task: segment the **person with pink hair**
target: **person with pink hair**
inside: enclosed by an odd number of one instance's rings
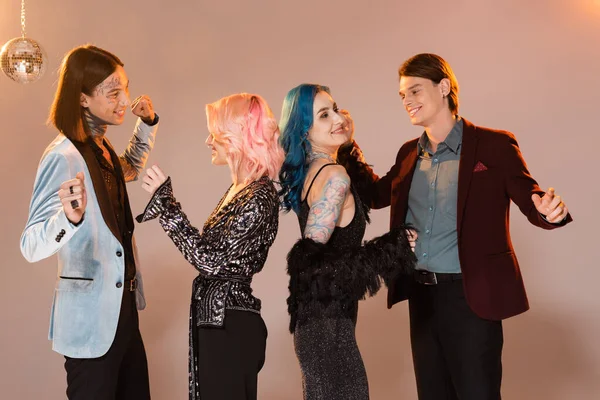
[[[191,302],[189,364],[189,400],[196,400],[252,400],[257,398],[257,378],[265,360],[267,328],[260,315],[261,301],[252,295],[251,283],[253,275],[261,271],[278,230],[279,198],[272,180],[277,176],[284,157],[283,151],[278,143],[279,129],[271,111],[265,100],[258,95],[243,93],[226,97],[206,106],[209,133],[206,143],[212,152],[212,165],[229,165],[233,182],[205,223],[202,232],[193,226],[174,197],[170,179],[155,165],[146,172],[142,186],[152,197],[144,212],[137,217],[138,223],[158,218],[161,226],[187,260],[200,272],[194,281]]]

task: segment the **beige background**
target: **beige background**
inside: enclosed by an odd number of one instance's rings
[[[600,85],[599,78],[600,2],[592,0],[444,0],[351,2],[318,0],[284,1],[130,1],[28,0],[28,34],[47,50],[49,69],[42,81],[23,87],[0,75],[0,181],[2,185],[0,243],[2,254],[0,288],[0,399],[63,399],[66,384],[62,356],[52,352],[46,334],[56,270],[55,257],[30,266],[21,256],[18,245],[40,154],[56,133],[44,125],[55,87],[57,67],[65,51],[86,41],[111,50],[122,58],[131,81],[132,96],[151,94],[162,121],[151,163],[157,163],[173,177],[175,192],[193,222],[200,226],[229,184],[228,169],[212,167],[203,141],[207,133],[203,104],[239,91],[257,92],[265,97],[279,118],[283,98],[288,89],[305,81],[329,85],[338,104],[354,113],[360,145],[378,173],[387,172],[401,143],[421,133],[409,123],[398,96],[396,70],[403,60],[418,52],[437,52],[451,63],[461,84],[461,114],[476,124],[514,131],[532,172],[544,188],[553,185],[563,195],[576,221],[565,229],[547,233],[531,226],[515,207],[512,217],[512,232],[533,310],[505,322],[504,392],[505,399],[600,399],[600,301],[597,294],[600,275],[597,259],[598,198],[597,167]],[[136,227],[143,262],[149,307],[141,316],[141,328],[148,352],[153,399],[184,399],[187,395],[187,340],[189,296],[194,272],[155,222]],[[279,233],[263,273],[257,276],[253,286],[264,305],[263,314],[269,329],[267,362],[260,376],[260,399],[301,399],[300,375],[287,328],[285,254],[300,233],[294,215],[282,215]],[[406,303],[386,311],[385,292],[361,304],[357,334],[369,377],[372,400],[416,399],[409,344]],[[0,43],[19,35],[19,1],[0,1]],[[109,129],[109,137],[118,148],[124,147],[135,119],[131,115],[122,127]],[[148,198],[137,182],[128,186],[134,214],[141,212]],[[387,231],[388,210],[375,212],[367,237]]]

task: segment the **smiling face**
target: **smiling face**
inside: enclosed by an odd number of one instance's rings
[[[339,112],[337,105],[326,91],[321,91],[316,94],[313,104],[313,123],[308,132],[308,139],[314,151],[329,153],[334,153],[338,148],[349,140],[350,133],[346,126],[345,119]]]
[[[413,125],[428,127],[447,114],[451,114],[448,105],[448,101],[446,97],[449,91],[449,83],[448,79],[442,79],[438,85],[431,80],[419,77],[405,76],[401,76],[399,94],[403,101],[403,105],[406,110]]]
[[[125,71],[121,66],[117,66],[116,70],[94,89],[92,95],[81,94],[81,106],[88,109],[91,114],[107,125],[119,125],[123,123],[126,110],[130,104],[129,91],[129,82]]]

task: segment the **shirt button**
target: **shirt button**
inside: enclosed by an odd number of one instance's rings
[[[116,285],[117,288],[121,288],[122,287],[122,283],[121,282],[117,282]]]
[[[431,187],[434,187],[435,185],[435,184],[433,181],[431,184]]]
[[[430,232],[430,230],[428,229],[424,232],[427,234],[431,233]]]
[[[434,161],[432,162],[437,163],[438,161],[438,159],[436,158],[432,160]]]
[[[116,253],[117,257],[121,257],[122,256],[122,252],[121,251],[117,251]]]
[[[429,211],[433,211],[433,207],[429,207]]]
[[[423,253],[423,257],[427,257],[427,253]]]

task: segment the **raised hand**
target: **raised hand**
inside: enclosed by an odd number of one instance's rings
[[[142,179],[142,188],[149,193],[152,194],[167,180],[167,176],[163,172],[157,165],[153,165],[152,167],[146,170],[146,173]]]
[[[538,212],[544,216],[549,223],[559,223],[567,216],[568,212],[567,207],[562,200],[561,196],[556,195],[554,188],[549,188],[547,192],[540,199],[540,196],[536,194],[532,195],[532,200]]]
[[[133,114],[141,118],[144,123],[149,124],[153,122],[155,118],[155,114],[152,103],[150,97],[146,95],[143,95],[138,97],[132,102],[131,107]]]
[[[352,118],[348,110],[342,109],[338,113],[343,117],[345,121],[343,125],[346,130],[350,133],[349,138],[349,143],[352,143],[354,139],[354,123]]]
[[[74,224],[78,224],[82,220],[87,204],[87,196],[84,181],[84,176],[83,172],[77,172],[76,177],[61,184],[58,194],[66,216],[69,221]]]
[[[354,139],[354,123],[352,118],[350,114],[347,110],[343,109],[339,112],[345,119],[345,127],[350,133],[349,137],[349,141],[340,147],[340,152],[344,153],[349,151],[348,155],[349,154],[353,156],[358,161],[366,164],[366,161],[362,152],[360,148]]]

